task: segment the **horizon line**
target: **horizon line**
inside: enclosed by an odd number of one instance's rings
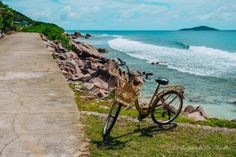
[[[231,29],[215,30],[185,30],[187,31],[183,30],[179,30],[181,29],[175,30],[160,30],[156,29],[156,30],[155,29],[151,30],[143,29],[136,29],[138,30],[134,29],[130,30],[132,29],[120,29],[122,30],[114,29],[64,29],[67,31],[185,31],[185,32],[192,31],[196,32],[203,31],[201,32],[208,31],[214,31],[212,32],[217,31],[215,32],[220,31],[236,31],[236,29]]]

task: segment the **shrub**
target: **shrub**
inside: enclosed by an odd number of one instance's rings
[[[62,33],[64,33],[64,29],[54,24],[49,23],[37,22],[36,23],[28,27],[23,28],[22,32],[36,32],[44,35],[50,40],[56,40],[62,44],[62,45],[68,49],[71,49],[71,44],[70,46],[69,39]]]

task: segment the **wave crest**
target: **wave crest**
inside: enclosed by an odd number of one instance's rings
[[[166,62],[169,68],[175,69],[182,72],[186,72],[192,74],[204,76],[209,76],[222,77],[224,74],[224,77],[231,77],[236,75],[236,53],[231,53],[226,51],[205,47],[194,46],[190,46],[189,49],[179,49],[149,44],[144,43],[123,38],[117,38],[107,42],[112,49],[124,52],[133,57],[140,59],[144,59],[148,61],[148,62],[152,62],[158,60],[162,62]]]
[[[124,37],[120,35],[116,35],[106,34],[99,34],[101,35],[97,35],[95,36],[100,38],[105,37],[110,37],[120,38]]]

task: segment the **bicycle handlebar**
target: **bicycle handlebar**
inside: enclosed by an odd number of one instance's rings
[[[125,66],[127,70],[129,77],[130,78],[131,78],[131,74],[129,68],[126,63],[127,62],[125,62],[119,58],[118,59],[119,63],[120,62],[119,66]]]
[[[126,63],[127,62],[125,62],[119,58],[118,57],[118,61],[121,63],[118,65],[123,66],[125,66],[127,69],[128,74],[130,79],[132,75],[133,77],[142,76],[146,76],[143,78],[148,79],[150,78],[148,77],[153,75],[153,73],[150,73],[142,72],[142,74],[138,75],[131,74],[129,68]]]
[[[118,60],[121,64],[124,64],[126,62],[122,61],[119,57]]]
[[[143,72],[142,75],[145,76],[145,79],[149,79],[150,78],[148,77],[153,75],[153,73],[149,73]]]

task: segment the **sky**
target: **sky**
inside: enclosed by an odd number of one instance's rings
[[[7,4],[14,9],[28,16],[33,19],[48,22],[55,23],[67,30],[143,30],[176,30],[182,28],[205,25],[225,30],[236,30],[236,0],[1,0],[6,4]]]

